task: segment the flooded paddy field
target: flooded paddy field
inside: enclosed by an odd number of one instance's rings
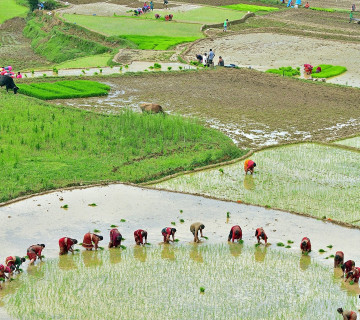
[[[360,149],[360,136],[355,136],[357,137],[354,137],[347,139],[340,140],[335,142],[337,144],[343,145]]]
[[[2,259],[9,255],[24,255],[28,246],[35,243],[45,243],[45,261],[33,267],[23,266],[28,271],[6,286],[1,295],[5,308],[14,318],[45,319],[57,317],[64,318],[88,319],[90,314],[99,319],[106,315],[111,318],[110,311],[129,319],[141,318],[141,314],[159,314],[166,318],[170,309],[180,319],[187,319],[197,310],[201,309],[202,318],[227,319],[230,312],[238,312],[242,319],[251,319],[256,315],[264,319],[285,319],[286,312],[296,318],[304,318],[316,315],[328,319],[336,317],[336,307],[354,308],[359,287],[341,284],[340,273],[332,270],[332,255],[339,250],[345,251],[345,259],[360,260],[360,254],[352,243],[360,241],[360,230],[349,229],[330,223],[274,210],[189,195],[141,188],[119,184],[93,188],[57,191],[0,207],[5,232],[0,235],[0,240],[3,244]],[[109,229],[112,224],[117,225],[124,238],[125,250],[117,249],[94,252],[83,252],[58,258],[58,239],[63,236],[75,237],[81,242],[84,233],[98,229],[105,239],[100,245],[107,247]],[[204,234],[209,238],[198,245],[193,245],[189,225],[195,221],[202,221],[205,225]],[[161,229],[166,226],[171,226],[174,221],[179,241],[176,245],[159,245],[162,238]],[[231,225],[240,224],[243,230],[243,244],[227,244],[227,238]],[[254,229],[263,225],[272,245],[266,248],[262,245],[255,249]],[[148,241],[152,244],[145,248],[134,246],[133,231],[141,227],[148,231]],[[304,235],[312,240],[313,252],[308,256],[302,256],[298,244]],[[287,244],[289,240],[293,241],[289,248],[275,246],[279,242]],[[205,288],[205,293],[200,295],[200,287]],[[319,253],[318,249],[325,249],[325,253]],[[14,239],[12,234],[22,234]],[[66,203],[69,209],[61,209]],[[29,298],[36,295],[36,301]]]
[[[360,223],[359,209],[360,205],[358,194],[360,186],[360,156],[360,152],[315,144],[296,144],[256,152],[250,157],[257,165],[254,175],[244,176],[243,161],[230,165],[180,176],[157,184],[157,188],[200,194],[235,201],[239,201],[308,214],[316,217],[336,220],[356,225]]]
[[[110,85],[112,89],[107,97],[84,99],[59,100],[54,102],[95,111],[111,113],[118,112],[124,107],[128,107],[139,110],[139,104],[146,102],[160,103],[166,112],[181,114],[187,116],[200,118],[209,126],[217,129],[228,135],[239,147],[250,148],[285,142],[311,140],[327,141],[352,135],[360,130],[360,110],[357,103],[360,97],[360,90],[353,88],[337,87],[322,83],[304,82],[300,80],[284,78],[274,75],[246,69],[231,70],[218,69],[214,70],[197,70],[178,72],[149,73],[138,75],[128,75],[113,77],[94,77],[94,80],[100,81]]]

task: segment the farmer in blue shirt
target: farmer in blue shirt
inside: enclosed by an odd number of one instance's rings
[[[213,60],[215,56],[214,52],[213,52],[211,48],[208,55],[208,66],[212,65],[213,64]]]

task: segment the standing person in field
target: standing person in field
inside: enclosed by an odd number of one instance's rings
[[[207,53],[204,53],[203,59],[203,63],[204,67],[208,65],[208,60]]]
[[[349,260],[345,262],[341,267],[342,270],[344,274],[345,274],[351,271],[354,266],[355,268],[355,262],[353,260]]]
[[[242,240],[242,230],[240,226],[238,225],[236,225],[231,228],[228,238],[228,241],[230,241],[234,242],[234,240]]]
[[[6,258],[5,263],[6,267],[9,267],[11,270],[20,272],[20,268],[21,264],[25,262],[26,260],[26,258],[24,257],[14,256],[10,256]]]
[[[206,227],[200,222],[196,222],[192,224],[191,223],[190,230],[194,236],[194,242],[200,242],[198,235],[198,234],[200,230],[200,236],[203,237],[203,235],[202,230]]]
[[[114,228],[110,230],[110,241],[108,247],[110,248],[114,247],[115,248],[119,247],[121,244],[122,236],[118,229],[116,228]]]
[[[228,22],[228,19],[227,18],[224,22],[224,23],[223,27],[224,25],[223,32],[225,32],[227,31]]]
[[[135,231],[134,234],[135,241],[137,245],[145,245],[147,242],[147,231],[140,229],[139,229]],[[145,243],[144,241],[145,239]]]
[[[249,171],[252,175],[254,171],[255,166],[256,168],[256,164],[253,160],[247,159],[246,161],[245,159],[244,166],[244,170],[246,175]]]
[[[45,244],[36,244],[38,245],[33,245],[28,248],[27,251],[27,256],[28,256],[30,261],[30,265],[34,264],[38,257],[42,262],[42,251],[45,247]]]
[[[339,308],[337,309],[338,313],[342,315],[344,320],[355,320],[357,319],[357,315],[356,312],[348,310],[345,310],[345,311],[341,308]]]
[[[267,240],[268,238],[263,229],[264,228],[257,228],[255,233],[255,237],[257,238],[258,244],[262,243],[260,241],[262,238],[265,242],[265,246],[267,244]]]
[[[88,250],[92,250],[92,249],[94,246],[96,251],[97,250],[99,241],[103,240],[103,237],[99,235],[92,233],[89,232],[84,235],[83,242],[82,246]]]
[[[168,9],[168,0],[164,0],[164,5],[165,9]]]
[[[343,265],[344,261],[344,253],[342,251],[338,251],[335,253],[334,262],[334,268],[341,267]]]
[[[176,230],[175,228],[165,227],[167,228],[163,228],[161,232],[164,238],[164,240],[163,238],[164,243],[169,243],[169,241],[175,242],[175,236]],[[170,236],[172,236],[172,240],[171,241]]]
[[[64,255],[68,253],[69,251],[72,253],[74,252],[74,248],[72,247],[79,242],[75,239],[74,239],[67,237],[63,237],[59,239],[59,246],[60,250],[59,255]]]
[[[150,1],[150,10],[153,11],[154,7],[153,1]]]
[[[301,241],[300,248],[302,251],[302,253],[310,253],[311,251],[311,243],[309,238],[308,237],[304,237]]]
[[[215,53],[214,52],[211,48],[208,55],[208,66],[209,66],[213,65],[213,61],[215,56]]]

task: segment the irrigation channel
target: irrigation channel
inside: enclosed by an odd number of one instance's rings
[[[360,262],[360,253],[356,245],[360,240],[360,230],[347,228],[330,223],[284,212],[232,202],[222,201],[191,195],[120,184],[107,185],[78,189],[55,191],[47,194],[35,196],[0,207],[0,215],[3,221],[0,239],[2,245],[1,256],[2,260],[11,255],[25,255],[28,246],[38,243],[45,243],[46,247],[43,252],[45,256],[45,266],[58,257],[58,239],[64,236],[76,238],[81,242],[85,233],[96,229],[100,230],[99,234],[104,235],[104,241],[99,244],[107,248],[110,226],[116,224],[125,239],[123,243],[130,250],[135,250],[133,235],[135,229],[142,228],[148,231],[148,240],[155,251],[160,250],[161,228],[168,226],[172,226],[171,222],[175,222],[177,231],[176,236],[180,241],[169,246],[193,248],[193,237],[189,230],[190,224],[199,220],[205,224],[204,235],[209,238],[198,245],[200,249],[209,244],[217,246],[221,244],[227,245],[227,237],[231,226],[238,224],[242,227],[245,253],[241,256],[249,254],[249,250],[256,242],[254,232],[256,228],[263,226],[272,244],[269,249],[286,254],[291,253],[292,259],[296,261],[296,270],[302,262],[299,246],[302,237],[307,236],[311,239],[313,248],[308,261],[323,264],[331,270],[332,258],[324,259],[339,250],[344,251],[346,260],[351,259]],[[353,297],[358,291],[358,285],[350,286],[341,285],[341,290]],[[294,241],[291,248],[277,247],[278,241],[287,244],[288,239]],[[0,307],[0,319],[9,319],[4,312]],[[77,252],[74,257],[69,256],[64,258],[79,260]],[[325,249],[325,253],[318,253],[320,248]],[[209,258],[211,249],[204,255]],[[67,203],[68,209],[60,208]],[[282,265],[284,261],[279,260],[277,264]],[[127,253],[122,252],[122,260]],[[255,255],[255,259],[265,259]],[[6,287],[1,293],[6,295]],[[155,263],[152,257],[149,263]],[[227,219],[227,211],[231,216]],[[125,257],[125,265],[129,262]],[[331,249],[326,246],[333,245]],[[26,264],[23,269],[28,269]],[[180,219],[185,220],[181,224]]]

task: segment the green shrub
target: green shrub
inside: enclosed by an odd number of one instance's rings
[[[290,67],[281,67],[278,69],[269,69],[265,72],[268,73],[278,74],[284,76],[296,76],[300,75],[300,70],[298,69],[293,69],[293,68],[289,66]]]
[[[347,71],[347,68],[342,66],[338,66],[328,65],[320,64],[322,65],[316,66],[314,69],[313,67],[312,76],[314,78],[328,78],[332,77],[337,76]],[[321,68],[321,72],[317,73],[316,72],[317,67],[322,67]]]
[[[110,88],[109,86],[96,82],[92,81],[82,80],[76,80],[72,81],[60,81],[52,83],[45,83],[19,84],[19,92],[26,95],[31,96],[44,100],[58,99],[75,98],[97,96],[107,95]]]

